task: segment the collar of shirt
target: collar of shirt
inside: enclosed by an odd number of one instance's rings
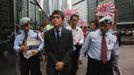
[[[72,31],[73,37],[74,37],[79,34],[82,30],[80,30],[80,29],[77,25],[75,29],[71,29],[73,28],[70,26],[67,28],[70,29]]]
[[[78,28],[77,25],[75,29],[72,29],[70,25],[71,30],[75,32],[78,31]]]
[[[61,38],[62,26],[57,30],[59,30],[59,34]],[[56,35],[57,37],[57,33],[56,30],[58,29],[54,28],[55,37]]]
[[[62,26],[58,29],[59,31],[60,33],[62,29]],[[57,29],[55,27],[54,29],[55,33]]]
[[[73,27],[70,26],[66,27],[66,28],[72,31],[73,35],[73,37],[76,33],[77,32],[79,31],[79,27],[77,25],[75,29],[73,29],[71,28]]]
[[[33,34],[33,30],[29,30],[27,34],[28,34],[28,37],[32,32]],[[25,36],[25,32],[23,31],[22,30],[22,35]]]
[[[44,31],[42,32],[38,31],[37,33],[42,34],[44,33]]]
[[[110,31],[107,31],[105,34],[105,36],[108,36],[110,33]],[[100,36],[102,36],[102,33],[100,29],[99,32]]]

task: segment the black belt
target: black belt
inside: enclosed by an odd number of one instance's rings
[[[102,61],[101,60],[97,60],[92,58],[88,56],[89,61],[100,63],[102,64]],[[111,59],[107,61],[107,63],[112,62],[112,59]]]

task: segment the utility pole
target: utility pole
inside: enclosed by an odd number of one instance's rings
[[[35,4],[35,30],[36,28],[36,2]]]
[[[14,17],[14,23],[13,21],[14,27],[14,32],[16,32],[16,8],[15,10],[16,6],[16,0],[13,0],[13,11],[14,15],[13,13]]]
[[[89,6],[89,2],[91,1],[87,0],[87,21],[89,24],[89,8],[90,10]]]

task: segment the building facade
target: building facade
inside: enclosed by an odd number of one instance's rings
[[[98,1],[96,0],[87,0],[88,8],[88,22],[92,21],[96,21],[96,10],[98,3]]]
[[[49,14],[52,14],[53,11],[58,9],[59,10],[63,11],[65,9],[71,9],[72,7],[71,3],[72,5],[71,1],[73,0],[48,0],[49,6]],[[75,1],[76,0],[74,0],[74,1]]]
[[[14,18],[13,13],[14,15],[13,8],[13,1],[11,0],[1,0],[0,3],[0,36],[1,34],[0,39],[0,43],[8,39],[10,35],[13,30],[14,26],[14,21],[13,16]]]
[[[87,16],[88,10],[87,12],[88,7],[87,6],[87,1],[89,0],[72,0],[72,9],[77,9],[79,13],[80,18],[83,19],[87,20],[88,18],[88,14]]]
[[[128,29],[133,28],[134,30],[134,0],[115,0],[115,4],[118,11],[118,21],[117,25],[118,23],[118,28],[121,28],[119,29],[124,28],[122,29],[127,28]]]
[[[16,7],[16,13],[14,14],[18,15],[16,17],[16,24],[19,24],[19,19],[23,17],[29,17],[31,20],[33,25],[31,25],[35,28],[36,28],[40,25],[42,24],[42,16],[40,15],[44,14],[41,12],[43,12],[42,8],[40,4],[40,0],[14,0],[16,1],[16,5],[17,9]]]
[[[44,17],[43,15],[46,14],[40,4],[41,0],[1,0],[0,3],[0,32],[1,30],[0,35],[3,35],[1,36],[0,37],[0,42],[1,40],[5,40],[9,39],[9,37],[11,34],[15,29],[15,25],[19,24],[19,20],[23,17],[30,17],[30,20],[31,18],[33,28],[37,28],[38,26],[42,24],[42,21]],[[5,34],[7,35],[4,35]]]
[[[96,9],[98,2],[98,0],[72,0],[72,9],[78,9],[80,17],[80,18],[85,19],[88,23],[93,20],[96,21]]]

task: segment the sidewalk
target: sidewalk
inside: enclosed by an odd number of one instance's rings
[[[134,63],[134,45],[129,45],[127,46],[121,46],[120,51],[120,65],[122,72],[123,75],[134,75],[134,65],[133,67]]]
[[[121,37],[121,44],[124,45],[134,45],[134,36],[125,36]]]

